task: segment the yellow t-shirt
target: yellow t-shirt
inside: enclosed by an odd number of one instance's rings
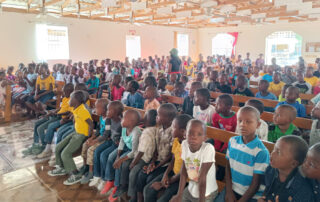
[[[280,93],[278,101],[281,102],[286,101],[285,97],[282,97],[282,93],[281,95]],[[298,103],[301,104],[301,98],[297,98],[296,101],[300,102]]]
[[[276,84],[273,82],[270,83],[268,90],[276,95],[279,95],[277,94],[281,93],[281,91],[283,87],[285,84],[285,83],[281,81],[277,84]]]
[[[75,123],[75,131],[79,134],[84,134],[82,135],[88,136],[89,132],[89,126],[87,122],[85,121],[88,119],[92,120],[91,116],[89,112],[84,105],[85,104],[81,104],[81,105],[77,107],[77,108],[73,110],[73,112]]]
[[[62,100],[62,101],[60,105],[60,111],[59,109],[58,114],[64,113],[70,111],[71,113],[72,109],[69,104],[70,97],[68,98],[64,97]],[[61,117],[63,118],[67,117],[65,116],[65,115]]]
[[[36,81],[36,86],[40,85],[40,90],[50,90],[50,86],[52,83],[53,89],[55,85],[55,81],[53,76],[52,78],[51,74],[50,76],[46,77],[48,78],[42,79],[41,78],[39,75]]]
[[[312,87],[316,86],[319,79],[316,77],[314,76],[310,78],[305,77],[304,80],[309,83]]]
[[[173,151],[171,151],[174,156],[175,162],[174,160],[174,165],[173,170],[174,174],[179,174],[183,163],[183,161],[181,157],[182,150],[181,145],[178,139],[179,138],[175,138],[173,141],[172,150]]]
[[[186,76],[191,76],[192,75],[193,65],[188,65],[190,66],[184,66],[184,67],[186,71]]]

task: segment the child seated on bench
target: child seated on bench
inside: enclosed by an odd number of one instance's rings
[[[265,172],[263,183],[261,183],[265,185],[265,189],[262,197],[258,202],[277,201],[314,201],[313,192],[306,179],[301,175],[301,171],[299,170],[299,166],[303,164],[308,150],[308,146],[305,141],[301,138],[296,136],[288,135],[278,139],[271,154],[270,163]]]
[[[233,94],[238,95],[252,97],[254,97],[254,95],[251,91],[247,86],[248,86],[248,83],[246,77],[243,75],[238,75],[235,84],[236,88],[233,93]]]
[[[215,177],[216,173],[215,162],[215,151],[213,146],[209,143],[205,143],[206,137],[206,125],[202,121],[193,119],[188,122],[187,126],[186,139],[182,142],[181,147],[182,152],[181,154],[181,158],[183,161],[181,170],[180,175],[180,179],[178,192],[171,200],[171,202],[190,201],[213,201],[218,194],[218,188]],[[189,183],[186,188],[187,179],[189,179]]]
[[[70,107],[74,108],[72,112],[74,116],[74,120],[75,132],[67,137],[59,143],[56,147],[55,155],[56,157],[56,165],[57,165],[56,169],[49,171],[47,175],[54,176],[58,176],[63,175],[70,174],[69,178],[64,181],[64,185],[72,185],[80,181],[81,181],[82,176],[77,169],[74,161],[72,156],[77,150],[81,148],[82,145],[87,138],[87,137],[91,137],[93,129],[93,122],[91,116],[89,112],[84,105],[85,101],[85,94],[81,91],[76,91],[71,94],[70,103]]]
[[[293,135],[300,136],[301,134],[300,130],[292,123],[293,121],[296,117],[296,109],[290,105],[289,105],[283,104],[285,105],[280,105],[276,110],[273,116],[273,123],[269,127],[268,137],[268,141],[272,142],[276,142],[280,137],[287,135]]]
[[[310,186],[312,188],[314,199],[315,202],[318,201],[320,201],[320,143],[317,143],[310,148],[308,152],[305,160],[302,166],[302,171],[305,176],[306,176]]]
[[[179,81],[175,83],[174,88],[171,94],[173,96],[184,98],[186,98],[188,96],[188,92],[185,89],[185,85],[181,82]]]
[[[296,101],[299,96],[299,89],[296,87],[290,86],[286,91],[285,98],[286,96],[286,101],[282,102],[279,102],[276,107],[276,109],[280,106],[285,104],[293,106],[296,110],[297,114],[297,117],[306,117],[306,110],[305,106],[301,104],[297,101]]]
[[[127,98],[127,100],[123,103],[126,105],[130,107],[139,108],[139,109],[143,109],[144,104],[144,100],[142,95],[138,92],[137,92],[139,88],[139,83],[136,81],[134,80],[129,82],[126,90],[130,93]]]
[[[301,70],[297,72],[297,81],[292,84],[292,86],[294,86],[298,88],[299,88],[299,92],[305,94],[311,94],[312,92],[312,88],[311,84],[305,81],[304,79],[304,75],[305,73]],[[281,101],[283,100],[278,100]]]
[[[258,86],[259,92],[256,93],[255,97],[258,98],[262,99],[277,100],[277,98],[273,93],[268,91],[270,89],[269,86],[269,82],[265,80],[260,80]]]
[[[240,130],[241,136],[235,136],[230,139],[226,156],[227,160],[226,173],[226,188],[220,193],[215,202],[230,201],[244,201],[251,202],[255,201],[262,196],[263,190],[263,186],[260,186],[260,179],[264,174],[269,162],[269,152],[256,134],[256,130],[260,125],[260,114],[258,110],[250,106],[244,106],[238,111],[237,115],[238,125]]]
[[[198,89],[202,88],[202,86],[200,82],[192,82],[189,93],[189,95],[185,98],[184,99],[182,107],[182,114],[187,114],[191,116],[193,116],[193,111],[194,105],[193,101],[194,97],[194,92]]]
[[[311,146],[320,142],[320,126],[319,122],[320,116],[320,103],[319,103],[312,109],[311,114],[311,118],[312,116],[313,120],[311,128],[309,135],[309,146]]]
[[[123,94],[125,90],[125,88],[121,86],[120,85],[120,84],[122,80],[122,79],[121,75],[114,75],[113,80],[112,78],[112,82],[109,88],[110,88],[110,100],[114,101],[119,100],[121,100]]]
[[[89,74],[90,76],[87,82],[86,83],[87,87],[88,85],[88,93],[91,95],[97,93],[97,91],[99,87],[100,79],[95,76],[95,72],[94,69],[89,69]]]
[[[280,93],[282,89],[285,84],[285,83],[281,81],[281,76],[280,72],[275,72],[273,75],[273,80],[274,81],[270,82],[270,86],[269,86],[268,90],[274,94],[276,94],[276,95]]]
[[[224,93],[232,94],[230,93],[232,93],[232,89],[231,88],[228,84],[228,79],[226,74],[221,74],[219,78],[219,84],[217,88],[219,92]]]
[[[215,112],[215,107],[210,104],[210,93],[208,89],[206,88],[201,88],[195,91],[194,99],[193,116],[196,119],[203,121],[206,125],[211,126],[212,124],[212,116]]]
[[[157,88],[153,86],[148,86],[145,91],[144,96],[145,100],[144,105],[144,110],[147,111],[153,109],[157,110],[160,105],[159,101],[156,99],[158,96]]]
[[[171,161],[164,174],[161,174],[145,186],[143,193],[144,197],[144,201],[150,201],[165,202],[170,201],[173,195],[177,193],[179,186],[180,172],[183,162],[181,158],[181,154],[182,150],[181,145],[182,141],[185,140],[186,132],[186,128],[188,121],[192,119],[192,117],[186,114],[182,114],[177,116],[174,120],[172,124],[172,129],[173,143],[171,153],[172,153],[172,157]],[[157,195],[161,189],[164,192],[158,200]]]

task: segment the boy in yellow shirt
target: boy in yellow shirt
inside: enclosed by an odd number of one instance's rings
[[[304,80],[309,83],[312,87],[315,87],[316,86],[319,79],[317,78],[319,77],[313,76],[313,66],[312,68],[311,66],[307,68],[306,76],[305,76]]]
[[[278,72],[275,72],[273,75],[273,81],[271,82],[270,83],[268,90],[277,96],[278,95],[280,94],[282,89],[285,84],[285,83],[280,80],[281,76],[282,75]]]
[[[86,100],[85,95],[83,91],[76,91],[71,94],[71,98],[69,103],[71,108],[73,107],[74,124],[75,132],[68,136],[59,143],[56,147],[55,156],[56,154],[56,163],[57,167],[53,170],[48,172],[48,175],[52,176],[56,176],[65,175],[71,173],[70,177],[64,181],[64,185],[72,185],[81,181],[82,176],[77,169],[74,161],[72,157],[73,153],[79,150],[86,139],[92,135],[93,129],[93,122],[91,116],[89,112],[86,108],[84,104]]]

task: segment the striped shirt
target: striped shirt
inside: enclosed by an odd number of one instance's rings
[[[240,195],[243,195],[247,190],[251,184],[253,178],[253,174],[258,174],[263,175],[266,169],[269,164],[269,152],[259,138],[256,135],[256,138],[250,142],[246,144],[242,141],[242,136],[236,136],[234,137],[230,138],[226,157],[229,161],[231,170],[232,182],[232,186],[233,190]],[[261,185],[258,191],[253,198],[257,199],[261,197],[265,187]]]

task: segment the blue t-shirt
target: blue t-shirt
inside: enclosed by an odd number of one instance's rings
[[[144,100],[143,96],[139,93],[137,92],[132,95],[131,93],[130,93],[127,98],[126,102],[123,104],[127,104],[126,105],[131,107],[143,109],[144,105]]]
[[[256,134],[256,138],[250,142],[246,144],[242,141],[242,136],[235,136],[230,138],[227,152],[226,157],[229,162],[231,171],[232,185],[233,190],[237,193],[242,196],[248,189],[252,182],[253,174],[264,175],[265,171],[269,164],[269,152],[257,135]],[[257,192],[253,198],[257,199],[262,196],[264,190],[264,186],[260,186]]]
[[[290,105],[296,108],[297,112],[297,117],[306,117],[306,110],[304,106],[305,105],[299,104],[299,102],[297,101],[293,104],[286,103],[288,102],[286,101],[282,102],[279,102],[276,107],[276,110],[278,106],[285,104]]]
[[[106,119],[103,119],[102,115],[101,117],[100,115],[99,122],[100,128],[99,133],[100,131],[100,136],[103,136],[105,130],[106,124]]]
[[[259,90],[258,94],[257,92],[255,96],[257,98],[266,99],[273,100],[277,100],[277,98],[274,94],[269,92],[270,93],[266,96],[262,96]]]
[[[89,83],[90,85],[89,90],[94,88],[98,88],[99,86],[99,82],[100,82],[98,78],[96,77],[93,79],[90,78],[86,83],[86,85],[88,85],[89,87]]]
[[[267,80],[269,83],[273,81],[273,76],[268,74],[265,74],[262,78],[262,80]]]

